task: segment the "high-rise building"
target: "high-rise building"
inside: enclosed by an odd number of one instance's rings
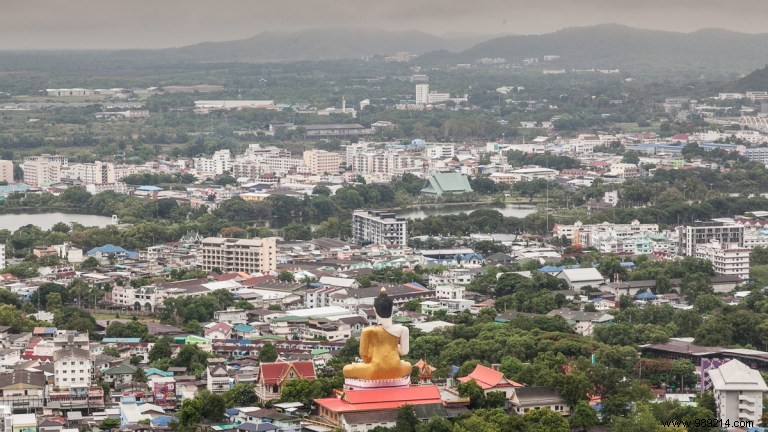
[[[694,256],[697,245],[705,245],[715,240],[725,245],[729,248],[740,248],[744,247],[744,225],[728,224],[721,222],[710,221],[708,222],[697,222],[690,225],[678,227],[678,254],[688,256]]]
[[[306,150],[303,155],[304,164],[307,166],[311,173],[316,175],[329,174],[338,174],[343,160],[342,155],[322,150]]]
[[[715,273],[722,275],[731,275],[740,277],[743,281],[749,279],[750,271],[750,250],[747,248],[729,248],[728,246],[714,240],[707,244],[697,245],[695,251],[696,258],[708,260],[712,263]]]
[[[0,243],[0,271],[4,269],[6,264],[6,248],[5,244]]]
[[[418,84],[414,87],[416,88],[415,93],[415,98],[416,104],[426,104],[430,103],[429,98],[429,84]]]
[[[405,246],[407,243],[407,224],[405,218],[397,218],[395,214],[391,212],[362,210],[354,210],[352,218],[352,228],[353,242],[360,244],[367,244],[390,245]]]
[[[210,237],[202,240],[202,253],[200,261],[203,270],[210,271],[217,268],[224,272],[266,273],[276,269],[276,237],[253,239],[246,239]]]
[[[24,183],[33,186],[47,186],[54,183],[58,183],[62,177],[62,168],[68,161],[66,157],[59,155],[55,155],[43,154],[43,155],[24,158],[23,164],[24,178]]]
[[[0,160],[0,182],[4,182],[10,184],[14,182],[13,172],[14,172],[13,162],[8,160]]]

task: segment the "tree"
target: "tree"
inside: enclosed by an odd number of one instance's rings
[[[284,384],[282,393],[281,400],[285,402],[299,402],[305,404],[311,404],[313,399],[321,398],[326,396],[317,380],[313,381],[309,381],[304,379],[296,379],[288,381]]]
[[[585,432],[594,426],[598,424],[598,419],[594,409],[585,401],[581,400],[575,406],[570,418],[570,422],[571,428],[578,429]]]
[[[172,355],[172,349],[169,342],[167,338],[163,338],[156,342],[150,350],[148,355],[148,359],[150,363],[163,359],[170,359]]]
[[[103,354],[109,356],[117,358],[120,358],[121,356],[119,351],[116,347],[112,346],[108,346],[103,349]]]
[[[532,432],[569,432],[569,427],[568,423],[562,415],[549,409],[539,409],[530,411],[523,416],[523,419],[528,426],[527,431]]]
[[[91,314],[77,307],[64,307],[60,313],[56,313],[53,324],[60,329],[69,330],[76,330],[80,332],[94,334],[97,329],[97,323]]]
[[[106,336],[112,338],[144,338],[147,336],[148,332],[147,326],[137,321],[131,321],[123,323],[118,321],[114,321],[107,327]]]
[[[222,394],[228,408],[229,407],[247,407],[256,405],[258,401],[253,385],[249,383],[239,383]]]
[[[413,406],[406,404],[401,407],[398,411],[397,417],[396,424],[394,428],[394,432],[417,432],[417,428],[420,423],[415,413]]]
[[[132,383],[138,383],[138,384],[147,382],[147,378],[145,373],[143,369],[141,368],[137,368],[137,369],[132,375]]]
[[[262,363],[270,363],[276,361],[278,358],[278,354],[276,349],[271,343],[267,342],[261,348],[259,355],[259,361]]]
[[[282,229],[284,239],[288,241],[295,240],[312,240],[312,233],[310,227],[306,225],[299,223],[291,223]]]
[[[87,258],[79,264],[79,268],[82,270],[90,270],[99,267],[100,263],[96,258],[91,256]]]
[[[295,282],[295,277],[293,273],[289,271],[285,270],[279,273],[277,277],[278,281],[287,282]]]
[[[457,388],[458,392],[461,397],[470,397],[470,402],[469,407],[472,409],[477,409],[484,408],[486,404],[486,398],[483,390],[473,379],[459,384]]]
[[[99,429],[102,430],[110,430],[114,429],[119,428],[121,424],[120,419],[107,418],[102,421],[99,425]]]
[[[56,292],[52,292],[46,296],[45,300],[46,306],[47,311],[58,311],[62,309],[63,305],[61,294]]]

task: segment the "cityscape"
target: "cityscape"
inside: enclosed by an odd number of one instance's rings
[[[203,18],[181,15],[164,30],[159,20],[177,13],[158,6],[156,17],[127,5],[96,18],[52,7],[74,21],[56,24],[62,40],[47,39],[17,25],[0,44],[0,432],[271,432],[475,432],[766,431],[768,421],[768,33],[749,32],[723,18],[720,28],[705,27],[712,5],[690,6],[703,25],[675,27],[660,19],[653,29],[629,27],[623,18],[579,25],[576,16],[537,22],[544,10],[520,7],[515,32],[494,21],[458,32],[436,32],[435,21],[457,29],[453,15],[414,18],[410,7],[394,2],[362,28],[341,26],[360,6],[328,5],[326,28],[307,24],[307,13],[265,1],[258,30],[243,27],[244,16],[260,12],[243,3],[239,13],[195,0],[194,13],[207,14],[223,35],[182,30]],[[145,31],[132,42],[96,31],[111,14],[120,12],[128,24],[145,19]],[[0,25],[11,29],[8,19],[31,25],[34,6],[18,7]],[[488,12],[456,4],[471,23]],[[498,17],[508,16],[513,4],[499,6]],[[230,18],[232,29],[215,23]]]

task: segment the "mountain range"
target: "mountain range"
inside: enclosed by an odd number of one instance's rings
[[[392,55],[401,50],[421,55],[417,62],[425,65],[436,64],[470,63],[484,57],[494,58],[501,57],[512,63],[520,63],[524,58],[551,55],[561,56],[554,66],[569,68],[608,68],[637,73],[658,70],[682,70],[701,75],[744,74],[764,65],[768,56],[768,34],[748,34],[716,29],[704,29],[689,33],[639,29],[615,24],[605,24],[596,26],[567,28],[551,33],[536,35],[511,35],[484,40],[480,37],[444,38],[417,31],[398,32],[359,28],[306,30],[294,33],[263,32],[251,38],[226,42],[207,42],[189,46],[156,51],[162,58],[190,61],[215,62],[263,62],[354,58],[373,55]]]
[[[292,33],[274,32],[264,32],[250,38],[223,42],[207,42],[183,47],[160,50],[161,55],[183,60],[264,62],[356,58],[374,55],[393,55],[404,50],[416,55],[437,50],[462,51],[487,38],[476,36],[440,37],[418,31],[389,31],[374,29],[346,28],[344,29],[310,29]]]

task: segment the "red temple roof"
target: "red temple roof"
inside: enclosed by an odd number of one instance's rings
[[[314,400],[317,404],[337,413],[360,411],[389,410],[397,409],[405,405],[438,404],[442,402],[438,388],[434,386],[417,386],[406,388],[395,388],[364,390],[347,390],[342,398],[326,398]]]

